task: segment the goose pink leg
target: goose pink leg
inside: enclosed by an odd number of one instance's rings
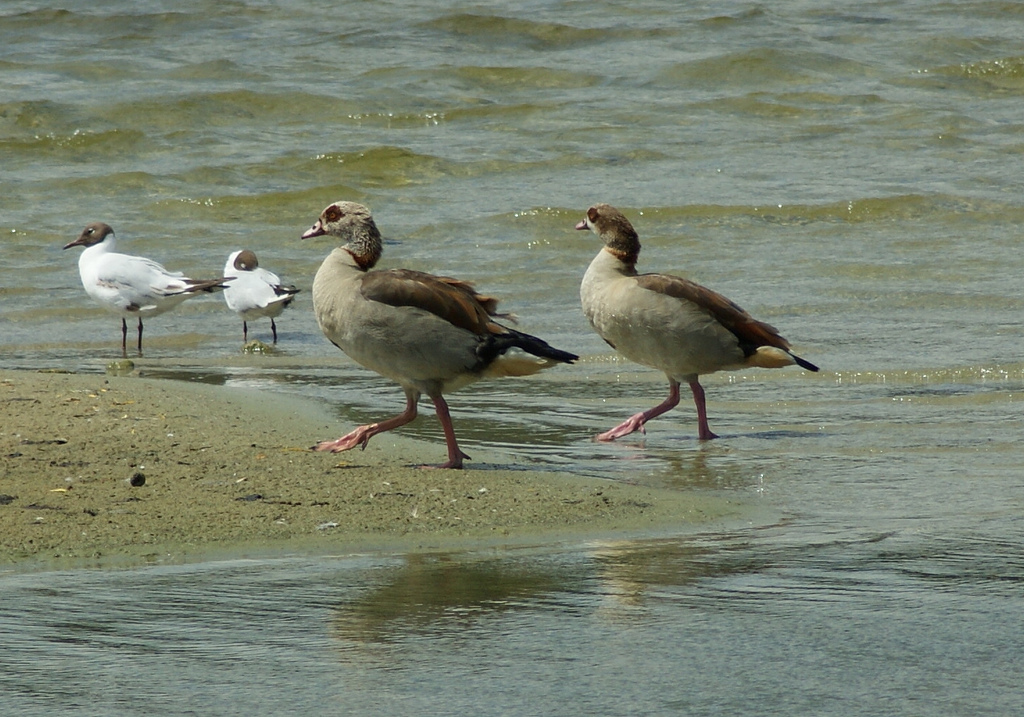
[[[423,466],[432,468],[445,469],[462,469],[464,459],[469,460],[470,456],[461,451],[456,440],[448,406],[442,396],[439,394],[431,397],[444,433],[448,450],[448,462],[437,466]]]
[[[611,441],[638,431],[645,432],[644,425],[650,420],[665,413],[675,407],[680,399],[680,383],[670,378],[670,392],[665,401],[647,411],[635,414],[621,424],[597,436],[596,441]],[[698,436],[700,440],[711,440],[719,437],[709,429],[707,417],[705,394],[697,379],[688,382],[694,398],[698,420]]]
[[[315,451],[336,453],[352,449],[359,445],[364,450],[371,437],[407,424],[417,417],[418,393],[407,392],[407,404],[405,409],[401,414],[377,423],[360,426],[344,436],[332,441],[324,441],[313,447]]]
[[[708,424],[704,390],[696,378],[689,383],[694,399],[698,418],[699,432],[698,436],[700,440],[711,440],[719,437],[711,431]]]
[[[650,420],[665,413],[675,407],[680,399],[679,383],[673,379],[670,379],[670,392],[666,400],[651,409],[634,415],[619,425],[597,436],[596,441],[611,441],[638,431],[645,432],[644,425]]]

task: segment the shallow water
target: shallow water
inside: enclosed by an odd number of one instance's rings
[[[149,375],[291,392],[336,407],[339,431],[402,408],[398,389],[348,362],[320,335],[310,310],[309,284],[329,246],[297,239],[328,202],[346,197],[370,205],[389,241],[383,262],[470,278],[522,318],[521,327],[585,358],[534,380],[477,384],[450,399],[460,439],[479,467],[523,461],[621,480],[729,495],[785,516],[778,524],[655,541],[493,554],[310,558],[4,576],[0,679],[18,714],[279,711],[373,713],[1012,714],[1022,711],[1019,690],[1024,533],[1020,443],[1024,366],[1021,354],[1020,162],[1024,144],[1024,10],[1009,2],[733,3],[481,2],[451,11],[427,3],[159,2],[65,3],[60,11],[14,0],[0,15],[0,367],[101,371],[118,353],[118,321],[89,304],[78,282],[75,253],[60,251],[91,220],[113,224],[122,248],[199,276],[216,275],[230,251],[245,246],[305,294],[277,321],[282,343],[272,356],[242,356],[240,323],[217,298],[196,300],[146,323],[146,356],[136,364]],[[700,446],[689,404],[650,424],[647,437],[599,446],[589,437],[665,397],[664,378],[616,359],[584,323],[576,291],[597,239],[572,228],[590,203],[615,203],[633,219],[644,245],[640,268],[675,271],[713,287],[779,328],[822,374],[792,370],[706,377],[712,427],[725,439]],[[402,432],[444,447],[436,421],[428,414]]]

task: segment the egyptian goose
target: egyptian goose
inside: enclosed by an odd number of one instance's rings
[[[382,238],[368,208],[357,203],[340,201],[327,206],[313,226],[302,235],[302,239],[330,235],[342,243],[326,257],[315,277],[312,290],[314,311],[321,329],[328,339],[359,364],[401,384],[406,396],[406,408],[401,414],[377,423],[362,426],[336,440],[319,443],[314,450],[337,452],[365,446],[373,436],[408,423],[416,417],[419,398],[425,393],[433,402],[446,439],[449,460],[439,468],[461,468],[467,456],[457,445],[448,406],[442,395],[486,377],[529,375],[559,363],[572,363],[578,356],[553,348],[541,339],[500,325],[492,317],[511,317],[496,313],[497,299],[478,294],[470,283],[407,269],[371,270],[382,255]],[[533,356],[506,354],[513,347]]]
[[[115,252],[116,241],[113,229],[105,223],[94,223],[87,225],[78,238],[64,246],[64,250],[77,246],[86,247],[79,259],[79,270],[82,283],[87,294],[104,308],[122,317],[122,354],[126,356],[127,325],[126,316],[138,316],[138,354],[142,356],[143,318],[167,312],[185,300],[200,293],[211,293],[224,288],[228,279],[194,280],[186,277],[180,272],[169,272],[161,265],[149,259]]]
[[[270,317],[274,345],[278,342],[275,320],[292,302],[299,289],[293,286],[284,286],[277,275],[259,266],[255,253],[250,250],[240,250],[230,254],[224,269],[224,276],[233,278],[224,291],[223,295],[228,308],[239,314],[243,321],[243,342],[247,342],[247,321],[261,317]]]
[[[638,274],[635,267],[640,251],[639,237],[626,216],[608,204],[598,204],[588,209],[585,218],[576,225],[577,230],[591,229],[605,244],[585,273],[580,290],[583,311],[593,328],[609,345],[630,360],[665,372],[670,388],[668,399],[596,437],[607,442],[643,429],[646,422],[674,408],[679,402],[680,381],[689,383],[696,404],[700,440],[717,438],[708,425],[704,391],[697,378],[702,374],[748,367],[779,368],[794,364],[813,372],[819,368],[791,352],[789,343],[772,326],[756,320],[725,296],[688,280],[667,274]]]

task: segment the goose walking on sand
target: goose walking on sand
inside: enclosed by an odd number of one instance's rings
[[[353,202],[340,201],[327,206],[314,225],[301,236],[305,239],[328,235],[342,243],[330,253],[317,271],[312,290],[314,310],[320,327],[329,340],[358,363],[401,385],[407,397],[403,413],[375,424],[364,425],[335,440],[320,443],[315,450],[337,452],[365,446],[373,436],[409,423],[416,417],[419,398],[425,393],[433,402],[446,439],[449,460],[439,468],[461,468],[468,457],[457,445],[448,406],[442,395],[487,377],[529,375],[559,363],[572,363],[578,356],[554,348],[540,339],[495,322],[497,300],[477,293],[470,283],[407,269],[372,270],[382,253],[382,238],[368,208]],[[510,353],[513,348],[530,355]]]
[[[108,224],[98,222],[87,225],[78,238],[64,246],[64,250],[78,246],[86,247],[79,258],[79,270],[82,283],[87,294],[104,308],[122,317],[122,355],[127,356],[126,344],[128,328],[126,318],[132,316],[137,317],[138,353],[142,356],[143,317],[154,316],[169,311],[185,300],[201,293],[210,293],[223,289],[229,279],[195,280],[186,277],[180,272],[170,272],[156,262],[146,258],[114,252],[116,244],[114,231]]]
[[[259,266],[255,253],[250,250],[240,250],[230,254],[224,269],[224,275],[233,279],[224,291],[224,298],[228,308],[239,314],[243,321],[243,343],[247,342],[248,322],[261,317],[270,317],[274,345],[278,340],[275,319],[290,305],[299,291],[296,287],[282,285],[280,278],[275,274]]]
[[[708,424],[704,391],[698,379],[702,374],[748,367],[779,368],[795,364],[809,371],[819,371],[818,367],[791,352],[789,343],[772,326],[756,320],[727,297],[686,279],[668,274],[637,274],[636,265],[640,250],[638,235],[626,216],[609,204],[597,204],[588,209],[585,218],[576,225],[577,230],[591,229],[605,244],[586,271],[580,290],[582,309],[593,328],[613,348],[632,361],[665,372],[671,389],[665,401],[648,410],[635,414],[621,424],[597,436],[597,440],[610,441],[644,429],[645,423],[678,405],[681,381],[689,385],[696,405],[699,440],[716,439]]]

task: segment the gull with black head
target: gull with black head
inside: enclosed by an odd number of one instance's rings
[[[147,258],[115,252],[116,243],[114,231],[108,224],[98,222],[87,225],[77,239],[65,245],[64,249],[80,246],[85,248],[79,259],[79,274],[86,293],[104,308],[122,317],[122,355],[127,356],[127,317],[137,317],[138,355],[142,354],[143,318],[165,313],[191,297],[222,290],[230,279],[224,277],[208,280],[193,280],[178,272],[170,272],[157,262]]]
[[[260,266],[255,253],[250,250],[238,250],[229,255],[224,270],[224,275],[233,279],[224,291],[224,298],[228,308],[239,314],[243,321],[243,343],[247,342],[248,330],[248,322],[261,317],[270,318],[274,345],[278,340],[275,319],[292,303],[299,289],[290,285],[284,285],[277,275]]]

